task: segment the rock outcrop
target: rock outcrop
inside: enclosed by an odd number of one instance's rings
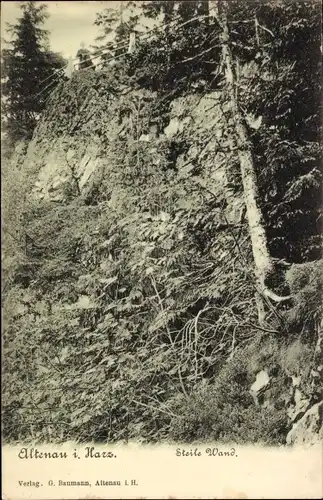
[[[74,114],[70,113],[70,108],[65,109],[65,104],[77,83],[73,79],[52,95],[48,112],[43,115],[28,149],[24,166],[34,177],[33,194],[35,198],[59,202],[63,202],[71,185],[77,195],[88,196],[91,191],[104,177],[108,177],[110,169],[117,166],[111,152],[118,141],[130,141],[134,143],[140,143],[155,154],[163,150],[169,153],[178,177],[184,179],[192,175],[201,192],[219,200],[219,217],[222,221],[221,226],[240,224],[243,208],[243,201],[236,188],[238,184],[234,170],[236,163],[236,153],[230,130],[231,126],[227,106],[222,103],[221,92],[213,92],[202,97],[196,94],[173,100],[169,113],[169,120],[157,133],[152,112],[154,101],[154,94],[148,91],[141,95],[136,91],[128,91],[124,97],[122,88],[117,97],[111,94],[103,100],[98,100],[97,91],[93,91],[93,82],[89,80],[86,95],[82,102],[78,102]],[[90,77],[97,78],[100,86],[100,73]],[[140,103],[145,101],[145,109]]]
[[[317,403],[307,410],[303,417],[295,423],[290,431],[287,436],[286,441],[287,445],[312,445],[323,439],[323,400],[322,402]]]

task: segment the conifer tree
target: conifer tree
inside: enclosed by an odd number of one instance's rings
[[[12,140],[30,139],[41,112],[44,108],[48,96],[58,82],[58,70],[64,66],[65,61],[60,54],[54,53],[50,50],[47,31],[43,29],[43,25],[48,16],[46,5],[33,1],[28,2],[20,2],[21,15],[15,24],[8,24],[7,32],[11,36],[11,40],[6,42],[7,47],[2,50],[2,76],[5,81],[2,85],[3,105],[3,114],[5,118],[5,127]]]

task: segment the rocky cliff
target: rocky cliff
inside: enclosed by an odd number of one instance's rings
[[[171,100],[167,113],[159,114],[155,93],[119,83],[107,72],[84,71],[74,74],[71,80],[60,85],[53,93],[26,152],[17,153],[16,168],[24,174],[30,203],[35,203],[29,238],[32,273],[24,287],[24,307],[18,316],[38,330],[35,339],[48,349],[48,336],[57,335],[59,363],[63,363],[64,381],[71,390],[75,378],[86,404],[97,405],[93,415],[81,419],[77,398],[66,399],[53,417],[59,421],[67,406],[72,404],[72,428],[94,437],[93,429],[101,429],[101,438],[125,439],[124,429],[136,439],[144,426],[140,409],[148,405],[146,394],[132,400],[130,392],[138,393],[137,379],[165,404],[169,401],[172,408],[163,412],[176,417],[173,423],[155,424],[171,426],[173,437],[188,439],[192,428],[192,438],[243,439],[238,430],[238,419],[244,429],[252,429],[246,439],[262,440],[265,427],[275,443],[313,443],[320,439],[322,422],[319,382],[321,374],[321,332],[316,311],[320,278],[316,277],[317,267],[305,264],[303,282],[299,284],[301,269],[294,264],[289,271],[289,282],[297,299],[290,311],[279,311],[279,320],[295,329],[289,339],[279,336],[279,329],[273,331],[255,328],[256,309],[250,277],[250,250],[243,214],[244,206],[230,113],[221,90],[202,95],[195,93]],[[63,381],[46,368],[33,375],[33,387],[40,391],[39,405],[51,398],[39,381],[42,374],[58,389]],[[194,416],[195,402],[189,400],[187,387],[204,394],[202,415]],[[107,390],[102,400],[88,389],[81,389],[86,373],[86,384],[107,384]],[[64,431],[40,426],[35,435],[41,438],[54,432],[55,439],[64,438]],[[217,404],[232,420],[233,431],[227,429],[216,413]],[[136,409],[125,417],[119,399],[125,398]],[[187,406],[188,422],[181,423],[179,408],[182,404]],[[299,334],[304,312],[310,300],[314,303]],[[202,380],[212,382],[220,373],[215,394]],[[167,372],[177,377],[171,391],[166,383]],[[68,368],[79,355],[82,360],[71,376]],[[149,438],[154,432],[155,418],[148,413],[152,427],[145,431]],[[193,435],[201,419],[206,421],[203,432]],[[314,324],[316,329],[312,342],[305,342]],[[85,343],[80,354],[78,348],[81,332]],[[172,399],[175,388],[185,395]],[[143,366],[148,366],[149,382],[145,379]],[[31,313],[25,303],[30,300],[34,305]],[[171,285],[170,291],[163,295],[163,286]],[[231,414],[237,400],[237,415]],[[10,410],[18,402],[9,400]],[[266,419],[271,419],[273,425],[267,428]],[[206,407],[209,399],[214,408]],[[138,314],[146,319],[133,319]],[[110,408],[107,417],[104,405]],[[101,336],[97,345],[95,335]],[[106,429],[108,418],[110,435]]]
[[[242,202],[236,191],[240,181],[234,177],[237,172],[235,148],[231,136],[230,123],[227,119],[229,105],[224,103],[220,92],[213,92],[202,97],[197,94],[174,100],[171,104],[166,122],[162,123],[154,114],[154,101],[156,96],[151,92],[133,91],[128,87],[121,85],[117,90],[109,86],[107,73],[89,72],[80,85],[80,74],[75,73],[72,80],[57,89],[48,104],[48,109],[41,121],[28,148],[23,168],[33,172],[36,179],[34,183],[33,194],[35,198],[60,202],[64,202],[67,188],[72,185],[82,197],[90,196],[91,191],[105,179],[109,178],[110,171],[118,167],[118,160],[113,155],[115,144],[123,141],[131,144],[138,143],[153,156],[157,157],[163,154],[169,157],[167,161],[177,173],[178,179],[192,175],[203,187],[207,186],[217,197],[220,191],[228,206],[224,213],[224,220],[239,222],[242,208]],[[227,177],[231,169],[231,179]]]

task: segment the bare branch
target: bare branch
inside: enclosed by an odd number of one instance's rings
[[[204,51],[200,52],[200,53],[193,56],[185,59],[176,63],[177,64],[185,63],[192,60],[196,59],[209,52],[215,48],[220,47],[222,46],[220,44],[216,44],[209,48]]]

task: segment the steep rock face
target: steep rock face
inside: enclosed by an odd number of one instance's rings
[[[64,192],[67,185],[74,182],[76,188],[80,193],[84,192],[98,174],[100,167],[100,161],[98,148],[95,143],[86,145],[81,143],[74,148],[70,148],[66,151],[66,145],[59,140],[53,144],[53,149],[48,151],[44,150],[34,156],[39,159],[37,160],[42,162],[37,179],[34,186],[33,193],[38,199],[49,199],[53,201],[64,201]]]
[[[96,186],[109,178],[111,169],[126,168],[117,164],[119,159],[112,153],[117,144],[122,147],[122,141],[133,144],[144,143],[154,161],[163,151],[167,158],[167,167],[177,171],[177,179],[184,179],[190,176],[202,191],[218,200],[219,204],[219,216],[224,227],[230,224],[239,224],[243,206],[242,198],[237,191],[237,179],[235,146],[231,140],[229,111],[222,101],[221,92],[214,92],[202,97],[196,94],[173,100],[169,115],[169,123],[157,132],[152,116],[154,111],[154,95],[147,91],[142,93],[123,88],[104,93],[106,83],[105,76],[100,74],[92,76],[83,90],[82,99],[77,97],[78,88],[86,85],[77,81],[78,75],[55,92],[28,148],[24,167],[34,175],[33,197],[63,203],[71,190],[78,196],[87,197]],[[75,111],[71,114],[71,105],[68,100],[75,100]],[[70,96],[74,91],[76,96]]]
[[[76,195],[85,194],[100,175],[103,159],[106,160],[107,145],[116,138],[124,125],[124,120],[120,112],[120,100],[124,91],[129,89],[122,86],[116,90],[110,77],[106,73],[86,72],[74,73],[71,81],[63,83],[53,92],[41,120],[36,129],[32,140],[29,145],[24,164],[24,168],[29,171],[33,179],[33,194],[35,198],[56,201],[65,201],[67,186],[72,185]]]
[[[176,164],[179,177],[183,178],[192,173],[196,181],[207,193],[211,193],[217,199],[223,201],[219,210],[223,225],[236,224],[240,222],[243,206],[243,201],[241,196],[236,151],[231,130],[232,120],[228,103],[224,103],[222,92],[212,92],[202,97],[198,95],[192,95],[172,102],[170,117],[170,122],[164,131],[170,142],[175,141],[183,146],[184,151],[178,156]]]
[[[129,178],[132,187],[140,177],[141,184],[156,185],[166,172],[171,172],[171,178],[177,194],[188,181],[190,185],[179,201],[190,211],[192,198],[198,206],[203,205],[205,198],[214,198],[216,208],[212,210],[212,218],[218,225],[209,238],[214,238],[211,258],[215,254],[215,260],[220,266],[222,257],[227,252],[228,242],[225,238],[229,231],[221,231],[231,226],[240,226],[244,206],[241,191],[235,143],[232,138],[232,118],[220,92],[213,92],[203,97],[194,94],[174,100],[170,107],[168,121],[159,127],[155,126],[154,94],[122,87],[113,88],[104,74],[97,73],[82,77],[78,75],[55,92],[28,148],[23,167],[30,175],[33,196],[38,199],[59,202],[63,208],[69,204],[70,198],[91,198],[96,187],[104,191],[109,208],[113,208],[114,201],[123,196],[119,191],[118,172],[131,171]],[[292,370],[277,374],[270,372],[265,364],[260,364],[255,374],[256,382],[250,389],[256,405],[264,410],[287,410],[289,417],[289,424],[294,426],[288,437],[289,443],[308,442],[319,432],[316,408],[306,411],[310,402],[293,380],[299,374]],[[91,310],[93,306],[92,298],[81,284],[82,278],[86,282],[87,275],[82,275],[77,283],[73,304],[51,301],[51,313],[61,310]],[[152,211],[156,226],[155,234],[171,232],[176,226],[165,207],[161,211],[159,203],[159,214]],[[100,267],[100,277],[114,265],[113,257],[107,253],[106,260],[94,263]],[[199,193],[200,199],[192,197],[187,203],[187,192],[194,191]],[[144,162],[130,162],[138,152],[143,155]],[[46,316],[46,304],[39,303],[42,319]],[[131,213],[128,196],[125,200],[126,211]],[[146,217],[150,206],[146,204],[142,216]],[[300,307],[294,310],[296,321],[300,313]],[[90,243],[89,258],[93,257]],[[299,292],[304,293],[303,282]],[[78,218],[82,219],[79,206]],[[159,202],[163,194],[158,192]],[[109,238],[104,244],[109,247]],[[207,294],[213,292],[209,286]],[[132,172],[139,165],[138,172]],[[179,242],[183,233],[179,232]]]

